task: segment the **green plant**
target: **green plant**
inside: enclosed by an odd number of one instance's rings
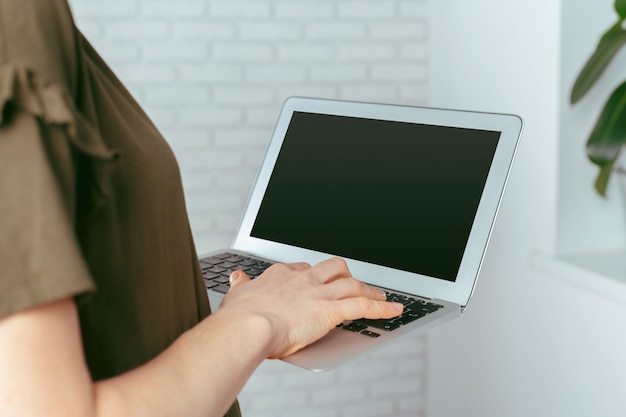
[[[595,183],[595,188],[600,195],[605,196],[607,185],[615,163],[626,144],[626,81],[624,81],[611,94],[599,116],[594,127],[587,140],[586,147],[587,157],[600,168]],[[615,0],[614,8],[618,16],[618,21],[603,34],[594,52],[590,57],[576,79],[571,91],[570,101],[572,105],[578,102],[591,88],[599,78],[617,53],[626,42],[626,0]]]

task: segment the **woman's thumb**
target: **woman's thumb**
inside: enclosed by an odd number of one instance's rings
[[[240,270],[236,270],[230,274],[229,279],[231,289],[236,286],[240,285],[250,280],[249,276],[244,272]]]

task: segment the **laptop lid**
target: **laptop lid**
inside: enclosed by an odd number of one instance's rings
[[[521,118],[511,115],[296,97],[291,97],[284,103],[233,244],[234,249],[282,262],[306,261],[313,264],[333,256],[341,256],[346,260],[354,276],[367,283],[425,297],[453,302],[464,308],[470,300],[479,272],[522,129]]]

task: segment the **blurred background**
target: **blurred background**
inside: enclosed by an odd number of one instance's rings
[[[317,416],[332,417],[417,416],[626,416],[626,358],[626,223],[619,188],[610,183],[607,199],[599,198],[592,189],[596,169],[585,159],[584,142],[609,91],[625,77],[626,54],[620,52],[595,92],[573,108],[567,101],[572,83],[603,32],[616,20],[611,0],[525,0],[133,0],[70,0],[77,24],[133,94],[167,139],[179,160],[193,233],[200,254],[230,244],[284,98],[297,95],[512,113],[525,119],[524,134],[472,303],[462,318],[422,336],[412,337],[333,372],[314,374],[274,361],[265,361],[239,396],[245,417]]]

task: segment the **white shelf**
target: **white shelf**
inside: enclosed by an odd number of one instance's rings
[[[592,253],[560,255],[550,255],[538,253],[532,254],[530,260],[533,267],[552,278],[595,295],[614,301],[622,305],[626,305],[626,250],[612,252]]]

